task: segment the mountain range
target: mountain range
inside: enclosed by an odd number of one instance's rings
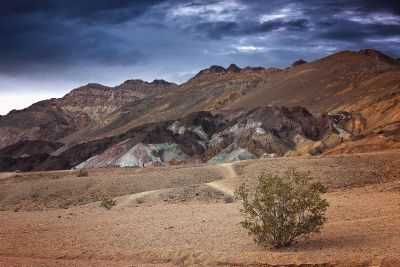
[[[342,51],[311,62],[297,60],[288,68],[239,67],[233,64],[226,68],[215,65],[203,70],[183,84],[175,84],[160,79],[149,83],[141,80],[128,80],[118,86],[112,87],[91,83],[73,90],[62,98],[41,101],[21,110],[14,110],[4,116],[0,116],[0,171],[22,171],[106,167],[125,167],[198,163],[211,162],[215,163],[253,158],[367,152],[400,148],[400,61],[375,50],[365,49],[358,51]]]

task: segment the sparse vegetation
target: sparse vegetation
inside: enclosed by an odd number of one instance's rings
[[[87,177],[89,174],[87,170],[82,169],[78,172],[77,176],[80,177]]]
[[[66,203],[60,203],[59,206],[59,208],[66,209],[68,209],[69,205]]]
[[[140,197],[138,198],[136,198],[136,203],[140,204],[144,203],[144,199]]]
[[[229,195],[225,195],[224,198],[224,202],[226,203],[230,203],[234,202],[235,198],[233,196]]]
[[[108,210],[109,210],[116,205],[116,200],[115,200],[111,197],[106,196],[101,199],[100,206],[107,209]]]
[[[243,200],[243,207],[241,211],[246,219],[240,223],[253,237],[255,242],[262,245],[271,245],[277,248],[286,247],[290,245],[297,239],[310,233],[319,233],[326,221],[325,213],[329,204],[326,200],[321,197],[321,194],[326,192],[325,186],[321,183],[313,180],[309,172],[301,172],[291,168],[286,171],[281,175],[269,173],[260,175],[253,195],[244,184],[240,186],[236,192],[237,198]]]

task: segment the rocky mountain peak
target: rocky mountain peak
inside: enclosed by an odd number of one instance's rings
[[[302,59],[298,59],[300,60],[297,60],[292,63],[290,68],[292,69],[298,66],[308,63],[308,62]]]
[[[232,63],[225,69],[224,67],[216,65],[213,65],[206,69],[202,70],[190,80],[197,79],[195,78],[210,76],[221,75],[229,73],[233,73],[248,72],[265,70],[265,68],[261,67],[252,67],[248,66],[244,68],[243,69]]]
[[[252,67],[248,66],[240,70],[243,72],[247,72],[258,71],[265,70],[265,68],[263,67]]]
[[[133,91],[146,94],[153,94],[160,93],[166,90],[175,86],[176,86],[176,84],[165,81],[166,80],[157,79],[152,82],[147,82],[140,79],[130,79],[119,85],[115,87],[114,88],[114,89],[119,90],[126,90]]]
[[[236,73],[241,71],[241,68],[240,68],[236,65],[232,63],[233,64],[230,64],[228,68],[227,67],[226,72],[231,73]]]
[[[213,65],[209,67],[209,68],[201,70],[199,73],[194,76],[191,80],[197,78],[206,76],[211,75],[219,74],[223,74],[227,71],[226,70],[224,67],[216,65]]]
[[[162,86],[174,86],[177,84],[169,82],[162,79],[156,79],[154,80],[150,83],[150,84]]]
[[[359,53],[362,54],[369,56],[378,57],[387,56],[385,57],[389,57],[379,51],[374,49],[372,49],[366,48],[368,49],[363,49],[359,50]]]
[[[377,60],[379,60],[389,64],[399,64],[399,60],[397,59],[395,59],[377,50],[373,49],[363,49],[358,52],[359,53],[363,55],[371,57]]]
[[[138,84],[142,84],[146,83],[146,82],[140,79],[131,79],[127,80],[120,85],[120,86],[124,84],[136,84],[134,85]]]
[[[211,74],[218,73],[223,73],[227,70],[224,67],[216,65],[212,65],[210,68],[205,70],[205,73]]]
[[[123,83],[121,85],[114,87],[117,88],[117,89],[125,86],[161,86],[163,87],[174,86],[177,84],[169,82],[162,79],[156,79],[151,82],[144,81],[140,79],[130,79],[128,80],[127,80]]]
[[[78,98],[83,97],[87,95],[96,95],[103,94],[107,92],[112,90],[112,87],[109,87],[101,84],[95,83],[89,83],[87,84],[79,87],[72,90],[62,98],[55,101],[58,101],[65,102],[75,98]],[[73,100],[76,101],[76,100],[77,99]]]
[[[112,88],[98,83],[88,83],[88,84],[81,86],[72,90],[71,92],[76,91],[94,90],[108,90]]]
[[[109,87],[98,83],[88,83],[88,84],[81,87],[85,87],[90,88],[107,87],[107,88]]]

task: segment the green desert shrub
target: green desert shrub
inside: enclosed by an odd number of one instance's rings
[[[137,204],[141,204],[144,203],[144,198],[140,197],[138,198],[136,198],[136,202]]]
[[[325,213],[329,204],[326,200],[322,198],[322,193],[326,192],[325,186],[321,183],[316,181],[311,177],[310,172],[301,172],[291,168],[281,174],[265,173],[259,176],[255,191],[251,191],[243,183],[235,192],[237,198],[243,201],[243,206],[241,210],[245,220],[240,223],[254,239],[256,243],[267,246],[271,245],[277,248],[290,246],[297,239],[311,233],[319,233],[326,221]]]
[[[227,203],[231,203],[235,201],[235,198],[233,196],[229,195],[225,195],[224,198],[224,202]]]
[[[101,199],[100,206],[107,209],[108,210],[109,210],[116,205],[116,200],[115,200],[111,197],[107,197],[109,196],[105,197],[104,197]]]
[[[78,172],[77,176],[80,177],[87,177],[89,174],[87,170],[82,169]]]

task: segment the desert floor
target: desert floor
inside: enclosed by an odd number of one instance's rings
[[[77,177],[77,171],[67,171],[32,173],[0,173],[0,266],[174,266],[178,265],[221,266],[400,266],[400,151],[340,156],[278,158],[237,162],[233,164],[149,168],[139,169],[103,169],[89,170],[89,177]],[[239,211],[241,205],[239,201],[231,202],[229,197],[237,186],[243,182],[252,185],[257,175],[266,171],[281,171],[288,167],[295,167],[302,170],[310,170],[313,175],[328,186],[329,192],[324,196],[329,200],[328,221],[322,233],[299,241],[290,248],[279,250],[257,246],[238,223],[243,219]],[[98,200],[105,195],[116,197],[117,205],[109,211],[100,207]]]

